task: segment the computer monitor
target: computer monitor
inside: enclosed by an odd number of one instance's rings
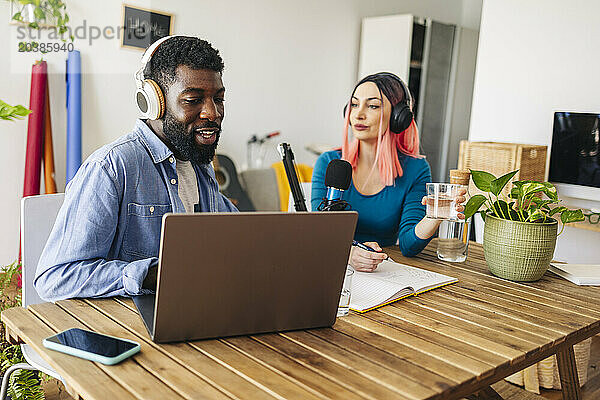
[[[550,160],[549,181],[555,184],[561,197],[568,197],[587,200],[600,200],[600,135],[599,131],[600,119],[600,114],[567,112],[554,112],[553,134]]]

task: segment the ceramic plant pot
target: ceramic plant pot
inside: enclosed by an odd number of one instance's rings
[[[540,279],[548,268],[554,253],[557,237],[558,224],[556,220],[548,223],[529,223],[502,219],[486,214],[483,243],[484,255],[490,272],[499,277],[513,281],[535,281]]]

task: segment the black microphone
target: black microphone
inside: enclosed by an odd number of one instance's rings
[[[328,165],[326,171],[324,184],[327,188],[327,192],[326,196],[322,201],[318,208],[319,211],[341,211],[345,210],[350,206],[347,202],[341,199],[343,192],[349,188],[352,175],[352,167],[350,163],[344,160],[338,159],[334,159]]]

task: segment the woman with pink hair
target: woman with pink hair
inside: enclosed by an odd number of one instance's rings
[[[412,113],[412,100],[407,87],[401,79],[392,73],[384,72],[367,76],[358,82],[344,111],[345,123],[342,148],[321,154],[313,170],[311,202],[312,208],[315,212],[327,192],[324,183],[325,171],[330,161],[341,158],[352,164],[352,179],[349,189],[343,192],[342,199],[348,202],[359,215],[354,239],[376,251],[369,251],[353,245],[350,255],[349,264],[359,271],[372,271],[388,256],[381,251],[383,246],[391,246],[397,243],[404,256],[415,256],[427,245],[438,229],[440,221],[426,218],[424,200],[426,193],[426,183],[431,182],[431,174],[429,164],[419,152],[419,137]],[[458,205],[466,200],[461,195],[457,199]],[[348,138],[348,127],[352,130],[352,140]],[[461,213],[465,208],[459,205],[456,209]]]

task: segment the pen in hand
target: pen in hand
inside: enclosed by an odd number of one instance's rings
[[[353,240],[352,245],[368,251],[379,253],[379,252],[372,248],[366,245],[355,240]],[[383,260],[388,260],[389,258],[389,254],[388,256]]]

